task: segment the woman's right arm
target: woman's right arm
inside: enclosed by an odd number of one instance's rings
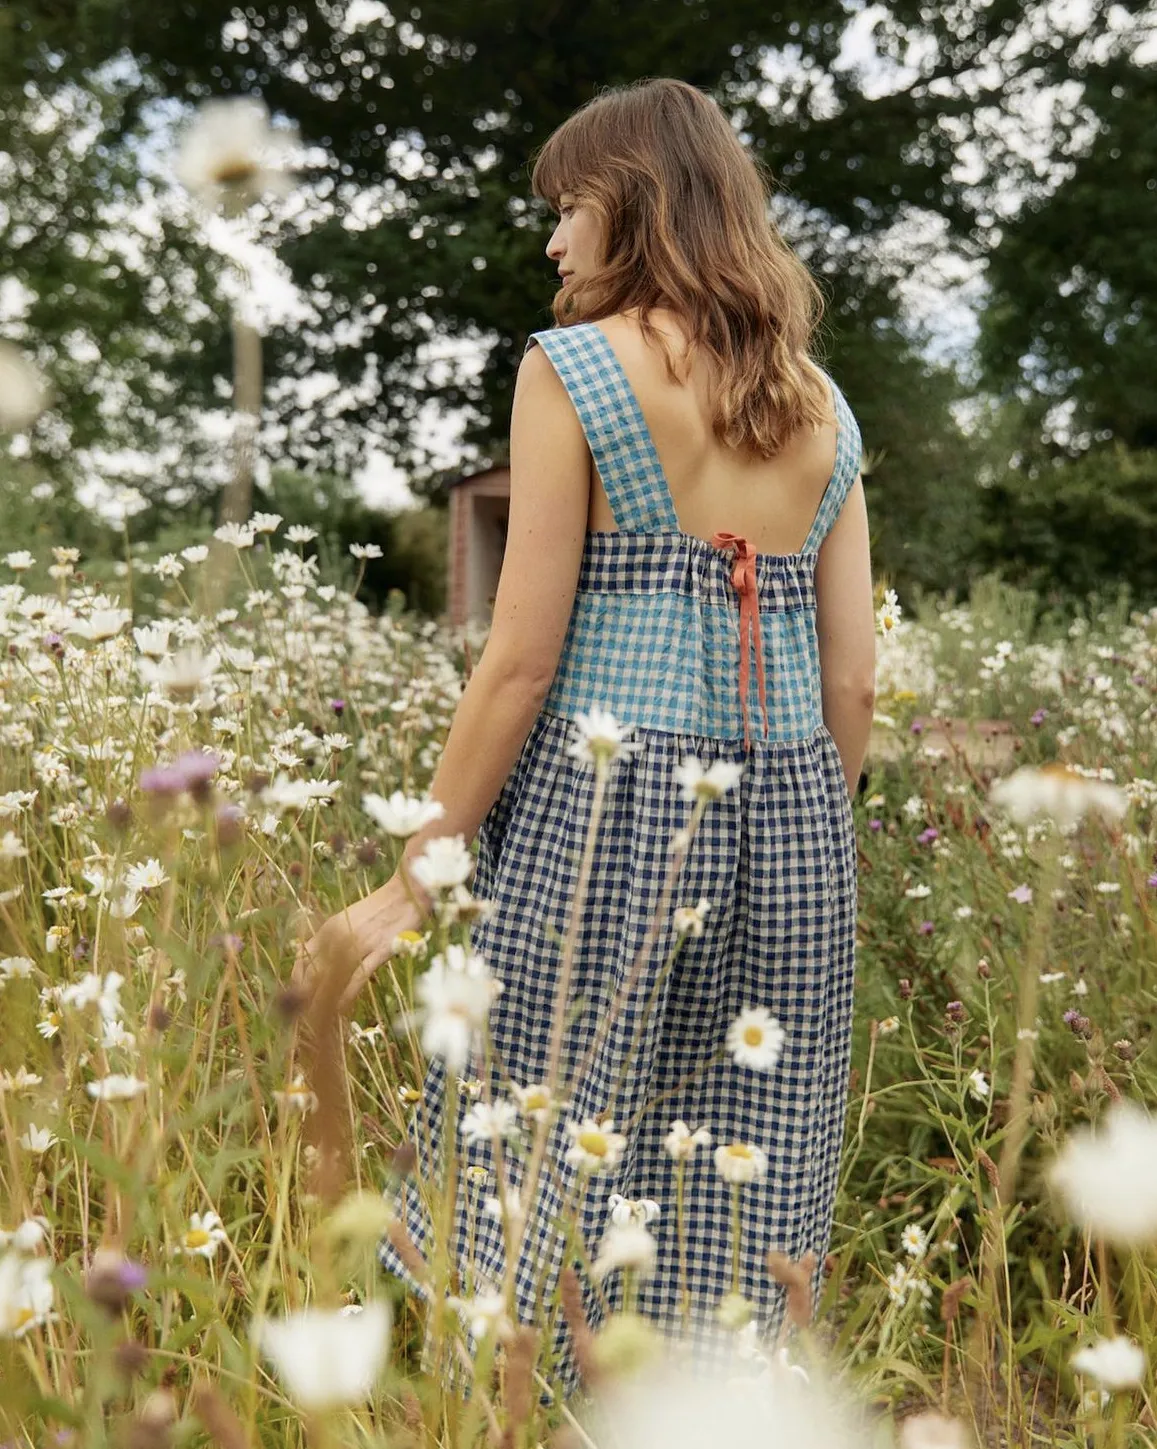
[[[858,475],[837,518],[820,546],[815,573],[816,617],[821,675],[823,718],[840,755],[850,797],[855,792],[868,746],[875,702],[875,623],[867,514],[862,477]]]

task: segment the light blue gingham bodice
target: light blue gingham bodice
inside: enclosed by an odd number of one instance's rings
[[[774,742],[807,739],[822,722],[820,675],[815,618],[814,572],[819,550],[861,469],[861,438],[854,414],[829,375],[839,432],[835,466],[802,551],[787,555],[755,554],[753,597],[757,597],[767,724],[760,708],[754,640],[740,635],[740,605],[730,554],[715,544],[682,532],[656,449],[636,397],[606,336],[595,322],[535,331],[525,346],[542,345],[571,398],[597,466],[618,530],[587,533],[568,631],[544,709],[570,718],[597,705],[610,710],[621,723],[687,735]],[[741,637],[749,652],[750,683],[745,724],[739,686]]]

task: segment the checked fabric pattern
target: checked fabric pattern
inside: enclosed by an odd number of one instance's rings
[[[495,903],[493,917],[475,927],[472,943],[504,985],[490,1016],[492,1098],[545,1077],[554,989],[593,803],[595,776],[568,753],[578,709],[610,708],[642,747],[612,765],[576,950],[563,1062],[573,1092],[552,1132],[536,1207],[516,1268],[517,1314],[549,1326],[560,1362],[549,1391],[565,1398],[580,1382],[556,1290],[567,1246],[554,1221],[561,1208],[577,1204],[582,1242],[593,1259],[609,1221],[608,1195],[656,1199],[657,1266],[640,1284],[635,1307],[659,1326],[693,1340],[699,1363],[727,1355],[732,1337],[715,1324],[714,1309],[732,1287],[732,1189],[713,1166],[713,1147],[733,1141],[753,1142],[769,1156],[767,1175],[741,1188],[739,1290],[752,1302],[762,1335],[773,1340],[784,1317],[784,1293],[765,1268],[769,1247],[796,1259],[812,1249],[821,1263],[828,1248],[845,1114],[852,1011],[857,884],[854,827],[839,755],[821,717],[813,574],[818,551],[860,469],[860,432],[833,381],[839,437],[836,465],[803,552],[756,560],[770,733],[765,739],[753,687],[749,700],[753,743],[745,748],[738,696],[738,607],[727,554],[678,530],[669,490],[637,401],[608,341],[594,323],[536,332],[575,405],[621,531],[588,534],[575,608],[554,686],[479,834],[474,893]],[[739,785],[708,806],[688,850],[661,925],[622,1011],[607,1027],[607,1006],[631,971],[663,893],[672,835],[689,823],[693,807],[676,785],[675,766],[688,756],[743,764]],[[492,1147],[463,1145],[462,1162],[489,1170],[481,1185],[459,1173],[453,1243],[464,1295],[501,1283],[505,1261],[503,1228],[480,1207],[496,1189]],[[608,1112],[629,1141],[618,1166],[586,1180],[565,1159],[565,1121]],[[739,1067],[723,1049],[728,1024],[749,1006],[766,1006],[787,1033],[782,1055],[770,1074]],[[434,1058],[411,1120],[422,1179],[440,1177],[446,1069]],[[674,1164],[662,1141],[676,1117],[713,1135],[684,1166],[685,1265],[678,1258]],[[395,1189],[393,1203],[420,1249],[431,1251],[435,1229],[413,1176]],[[597,1284],[580,1265],[587,1319],[594,1328],[622,1304],[622,1272],[614,1271]],[[673,909],[708,899],[702,936],[687,936],[677,953]],[[422,1292],[390,1243],[382,1242],[380,1262]],[[513,1184],[520,1168],[506,1157]]]

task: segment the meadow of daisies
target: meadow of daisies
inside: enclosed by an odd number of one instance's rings
[[[4,560],[0,818],[0,1439],[5,1445],[223,1443],[501,1446],[730,1442],[842,1445],[1151,1444],[1157,1436],[1151,1391],[1157,1320],[1157,1132],[1150,1036],[1154,1001],[1153,690],[1157,612],[1035,624],[1031,598],[990,584],[966,606],[932,607],[904,619],[890,599],[881,604],[877,721],[866,788],[854,804],[861,855],[857,1025],[845,1157],[820,1311],[813,1321],[799,1266],[769,1255],[768,1270],[787,1286],[792,1331],[763,1344],[735,1294],[720,1298],[719,1329],[734,1339],[733,1371],[711,1386],[667,1369],[675,1348],[628,1308],[580,1339],[585,1388],[567,1403],[552,1402],[545,1336],[510,1318],[508,1284],[466,1290],[397,1231],[386,1195],[415,1166],[404,1129],[428,1060],[443,1056],[454,1092],[476,1094],[463,1069],[500,982],[469,941],[488,904],[471,896],[471,842],[433,839],[413,868],[435,904],[420,929],[403,932],[348,1016],[290,984],[302,928],[379,886],[430,807],[425,791],[482,629],[451,633],[403,611],[372,616],[349,588],[321,578],[308,531],[261,513],[179,553],[140,562],[106,593],[86,581],[74,549]],[[543,1084],[512,1083],[506,1098],[470,1107],[463,1136],[530,1158],[544,1122],[561,1116],[592,1186],[622,1148],[614,1122],[569,1122],[566,1101]],[[597,1276],[639,1281],[654,1261],[648,1224],[677,1204],[608,1198],[604,1238],[585,1247]],[[759,1145],[714,1142],[708,1124],[670,1123],[672,1159],[702,1151],[735,1187],[769,1169]],[[725,1043],[739,1071],[775,1071],[779,1026],[754,1002]],[[1011,751],[996,767],[936,732],[938,718],[1008,721]],[[574,752],[594,770],[615,769],[615,721],[577,722]],[[428,1308],[380,1270],[374,1249],[387,1235],[432,1287]],[[687,762],[681,778],[699,819],[735,781]],[[225,550],[235,578],[228,608],[197,603],[211,551]],[[501,1181],[471,1170],[478,1212],[503,1211]],[[678,898],[669,902],[685,939],[711,904]],[[131,609],[135,574],[161,599],[148,619]],[[451,1359],[469,1392],[442,1387]]]

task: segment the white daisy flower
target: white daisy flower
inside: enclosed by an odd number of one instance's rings
[[[1157,1123],[1137,1105],[1127,1100],[1111,1105],[1099,1130],[1080,1128],[1069,1135],[1048,1174],[1052,1185],[1061,1196],[1071,1218],[1086,1229],[1122,1246],[1143,1245],[1157,1240]]]
[[[1071,1359],[1072,1366],[1077,1372],[1090,1375],[1107,1390],[1117,1390],[1141,1385],[1145,1370],[1145,1354],[1139,1344],[1127,1337],[1116,1336],[1111,1338],[1100,1338],[1076,1352]]]
[[[970,1094],[977,1100],[984,1101],[991,1095],[991,1087],[986,1075],[981,1069],[974,1069],[968,1076]]]
[[[592,1274],[598,1281],[616,1268],[632,1269],[644,1277],[653,1271],[657,1257],[657,1241],[642,1223],[629,1222],[624,1224],[612,1223],[605,1233],[597,1256],[592,1264]]]
[[[467,1142],[473,1144],[498,1140],[507,1140],[516,1135],[518,1123],[518,1108],[512,1103],[502,1098],[491,1103],[475,1102],[463,1118],[460,1127],[461,1134]]]
[[[646,1224],[658,1218],[661,1211],[659,1203],[653,1199],[629,1199],[620,1193],[612,1192],[608,1198],[610,1216],[613,1223],[622,1225],[634,1222]]]
[[[676,1161],[686,1161],[691,1157],[698,1146],[710,1146],[712,1139],[711,1134],[707,1128],[702,1126],[692,1131],[683,1119],[674,1119],[664,1140],[664,1145],[669,1155]]]
[[[303,1115],[316,1109],[318,1102],[317,1096],[306,1084],[304,1073],[298,1071],[286,1088],[273,1091],[273,1095],[281,1109],[287,1111],[297,1110]]]
[[[512,1089],[519,1108],[523,1115],[533,1120],[543,1120],[549,1116],[553,1103],[553,1099],[546,1085],[542,1083],[535,1083],[524,1086],[512,1085]]]
[[[400,1013],[394,1020],[395,1029],[404,1031],[418,1022],[421,1026],[421,1046],[426,1055],[442,1057],[453,1071],[460,1072],[465,1069],[475,1038],[487,1021],[492,1003],[501,990],[501,983],[494,978],[482,956],[452,942],[417,978],[413,989],[418,1005],[414,1011]]]
[[[390,835],[401,838],[412,835],[432,821],[445,816],[445,808],[442,802],[431,799],[422,799],[409,796],[397,789],[387,799],[375,793],[365,793],[362,798],[363,809],[378,825]]]
[[[715,761],[705,770],[701,762],[695,756],[688,756],[674,767],[675,778],[682,790],[683,798],[693,801],[700,799],[715,801],[739,783],[744,769],[743,764],[722,760]]]
[[[914,1223],[906,1226],[901,1233],[901,1244],[905,1252],[915,1259],[921,1257],[927,1249],[928,1239],[927,1232],[919,1225]]]
[[[214,1258],[220,1245],[228,1240],[227,1234],[222,1225],[220,1217],[212,1210],[202,1214],[195,1212],[191,1214],[189,1226],[174,1246],[174,1251],[193,1256],[200,1256],[210,1259]]]
[[[40,371],[11,344],[0,342],[0,430],[11,432],[22,432],[32,424],[48,404],[48,387]],[[23,568],[31,565],[13,565],[10,559],[24,557],[23,551],[8,556],[10,568]]]
[[[750,1007],[743,1010],[729,1025],[725,1039],[725,1046],[737,1064],[761,1071],[771,1071],[778,1062],[786,1037],[785,1032],[766,1007]]]
[[[35,1124],[30,1124],[20,1139],[20,1145],[28,1151],[39,1155],[46,1152],[57,1143],[58,1139],[55,1134],[46,1128],[40,1127]]]
[[[376,559],[383,557],[383,552],[380,546],[374,543],[365,544],[353,543],[349,545],[349,553],[356,559]]]
[[[698,937],[702,936],[705,928],[704,917],[710,908],[711,902],[702,896],[695,906],[678,907],[673,914],[673,922],[677,933]]]
[[[317,1411],[362,1403],[369,1397],[386,1358],[391,1322],[389,1305],[383,1300],[374,1300],[355,1315],[310,1308],[279,1319],[259,1318],[251,1326],[252,1337],[261,1352],[272,1361],[292,1398],[303,1408]]]
[[[16,1253],[5,1253],[0,1258],[0,1337],[22,1338],[33,1328],[47,1321],[52,1315],[54,1291],[51,1279],[53,1264],[50,1259],[41,1257],[25,1257]]]
[[[428,840],[422,853],[409,863],[409,869],[422,887],[430,893],[465,884],[473,871],[475,863],[462,834],[452,836],[441,836]]]
[[[505,1297],[499,1290],[482,1290],[469,1299],[450,1294],[446,1300],[447,1305],[456,1309],[465,1321],[473,1337],[479,1341],[494,1331],[500,1341],[507,1341],[513,1336],[514,1326],[506,1311]]]
[[[747,1183],[762,1178],[768,1170],[768,1159],[766,1153],[756,1145],[738,1141],[717,1146],[714,1153],[715,1166],[726,1181],[733,1184]]]
[[[1022,825],[1042,816],[1052,819],[1063,831],[1071,830],[1085,814],[1097,814],[1110,821],[1120,820],[1128,808],[1128,796],[1117,786],[1098,780],[1091,780],[1062,764],[1056,763],[1038,767],[1024,766],[1009,776],[994,782],[989,793],[990,802]]]
[[[252,547],[255,541],[255,534],[250,526],[240,524],[234,521],[229,521],[214,529],[213,537],[239,550]]]
[[[118,1074],[110,1074],[104,1078],[86,1083],[86,1090],[90,1096],[97,1100],[106,1101],[128,1100],[145,1091],[148,1083],[134,1076]]]
[[[40,1214],[23,1220],[16,1228],[10,1231],[0,1230],[0,1248],[11,1248],[20,1253],[32,1255],[50,1242],[51,1228],[48,1219]]]
[[[610,1117],[601,1123],[593,1117],[586,1117],[581,1122],[572,1120],[566,1124],[566,1131],[572,1139],[572,1145],[567,1149],[565,1160],[588,1172],[593,1172],[614,1167],[620,1159],[627,1144],[626,1136],[613,1130],[615,1121]]]
[[[574,722],[577,735],[567,746],[567,753],[582,763],[594,767],[604,760],[609,764],[643,748],[643,742],[627,740],[626,734],[633,726],[620,723],[612,713],[594,705],[589,711],[578,711]]]
[[[287,195],[293,184],[290,162],[296,143],[296,132],[271,127],[267,109],[261,101],[246,96],[206,100],[184,133],[173,164],[177,178],[206,208],[236,217],[265,194]]]

